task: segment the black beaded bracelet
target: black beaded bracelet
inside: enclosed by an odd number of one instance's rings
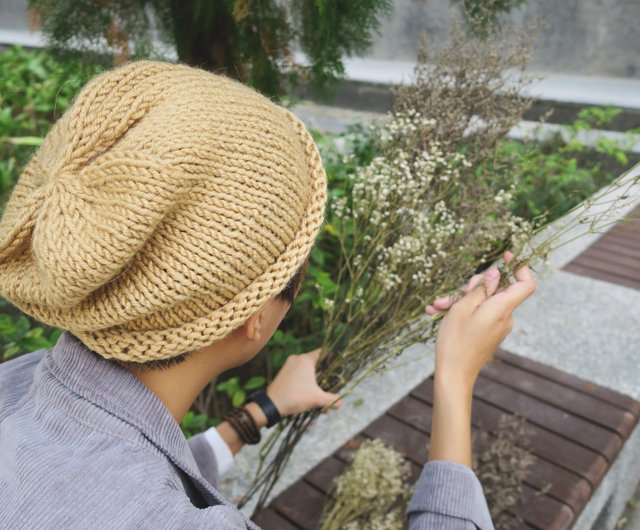
[[[273,402],[269,397],[264,389],[259,389],[248,395],[247,402],[255,402],[263,411],[267,419],[267,428],[273,426],[283,418]]]
[[[243,442],[251,445],[259,443],[261,439],[261,434],[254,419],[247,409],[243,407],[231,409],[225,416],[223,420],[226,420],[238,434]]]

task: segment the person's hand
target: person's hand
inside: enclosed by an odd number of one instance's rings
[[[440,324],[436,341],[436,376],[468,386],[473,386],[482,367],[510,332],[513,326],[512,315],[513,310],[536,290],[536,284],[528,266],[521,266],[514,273],[516,281],[506,288],[497,291],[500,275],[496,268],[492,268],[483,275],[474,275],[465,289],[465,294],[458,301],[442,299],[435,301],[433,306],[427,306],[427,313],[435,314],[441,311],[448,311]],[[512,252],[505,252],[504,257],[506,264],[513,258]]]
[[[432,304],[426,306],[426,313],[432,316],[447,310],[452,306],[456,299],[454,296],[445,296],[435,300]],[[483,278],[483,273],[472,276],[471,278],[463,290],[464,295],[475,288]],[[503,255],[504,261],[508,264],[513,257],[513,253],[506,251]]]
[[[338,395],[324,391],[319,387],[316,377],[316,364],[322,349],[319,348],[308,353],[289,356],[275,378],[267,388],[267,394],[274,403],[282,416],[293,415],[313,408],[328,407],[335,409],[342,405]]]

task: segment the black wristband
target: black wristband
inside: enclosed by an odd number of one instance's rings
[[[248,395],[247,402],[255,402],[263,411],[267,419],[267,423],[266,427],[270,427],[279,422],[282,418],[277,408],[264,389],[259,389]]]

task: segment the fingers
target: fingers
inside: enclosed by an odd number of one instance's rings
[[[325,410],[321,411],[326,414],[330,410],[334,410],[342,407],[343,403],[338,394],[331,393],[327,392],[323,392],[319,399],[319,405],[317,405]]]
[[[445,296],[437,299],[431,304],[426,306],[425,310],[430,316],[434,316],[440,312],[449,310],[453,306],[456,301],[455,297],[451,296]],[[475,290],[480,284],[484,278],[484,274],[475,274],[468,282],[463,291],[465,295]],[[532,277],[528,267],[525,271],[521,266],[515,273],[516,279],[521,279],[524,281],[531,281]],[[487,285],[486,293],[490,296],[496,292],[499,281],[495,283],[491,280]],[[510,263],[514,256],[513,252],[509,251],[504,251],[503,256],[505,263]],[[475,308],[477,306],[477,299],[483,300],[477,295]],[[499,271],[498,273],[498,281],[499,279]]]
[[[458,303],[459,306],[470,312],[472,312],[488,298],[494,294],[498,286],[500,274],[497,268],[492,268],[485,272],[483,276],[476,286],[465,295]]]
[[[426,313],[432,316],[439,312],[448,310],[456,300],[453,296],[446,296],[437,299],[430,305],[426,306]],[[483,274],[477,274],[472,276],[464,289],[464,293],[468,293],[478,285],[482,278]]]
[[[468,284],[465,288],[464,292],[467,293],[474,289],[480,282],[482,280],[483,274],[476,274],[469,280]]]
[[[487,308],[493,307],[497,310],[501,310],[512,311],[534,293],[537,287],[534,279],[528,266],[523,265],[514,273],[516,280],[515,282],[502,291],[495,294],[492,299],[487,301]]]

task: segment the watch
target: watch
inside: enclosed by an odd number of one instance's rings
[[[263,411],[267,419],[267,428],[272,426],[279,422],[282,418],[277,408],[264,389],[260,389],[251,393],[247,398],[246,402],[255,402]]]

